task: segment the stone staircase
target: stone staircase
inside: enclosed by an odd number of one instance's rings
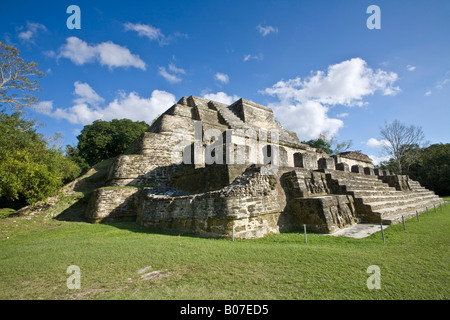
[[[353,173],[334,170],[324,170],[327,177],[328,184],[333,193],[348,194],[354,197],[356,213],[361,223],[371,223],[394,224],[402,221],[402,215],[406,219],[415,215],[417,210],[419,212],[425,211],[427,207],[432,207],[439,204],[442,200],[432,192],[421,186],[418,182],[411,180],[408,181],[411,190],[403,191],[399,191],[378,179],[378,176]]]

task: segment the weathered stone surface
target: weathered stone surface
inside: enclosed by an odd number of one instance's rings
[[[336,169],[335,159],[331,157],[329,158],[320,158],[318,161],[318,169]]]
[[[351,166],[351,172],[355,173],[364,174],[364,170],[363,166],[359,165],[355,165]]]
[[[352,197],[343,195],[329,195],[327,196],[323,196],[307,198],[298,198],[293,200],[291,206],[293,210],[294,221],[300,226],[306,225],[307,230],[316,232],[327,233],[332,233],[342,228],[355,224],[357,220]]]
[[[133,187],[109,187],[97,189],[91,197],[88,207],[88,219],[93,222],[103,222],[126,221],[136,221],[136,199],[140,189]]]
[[[330,157],[322,151],[301,143],[294,133],[284,129],[275,119],[271,109],[248,100],[241,99],[230,105],[191,96],[182,98],[158,118],[147,131],[132,143],[126,153],[115,158],[110,166],[105,188],[98,189],[92,194],[87,212],[87,218],[92,222],[132,220],[142,225],[156,229],[181,233],[191,233],[206,237],[223,237],[252,238],[285,231],[302,230],[305,224],[309,231],[330,233],[358,222],[393,223],[398,220],[397,214],[438,202],[438,197],[405,176],[396,176],[375,168],[367,156],[358,152],[347,152]]]
[[[350,171],[350,168],[348,164],[347,163],[343,163],[341,162],[336,164],[336,170],[345,171],[347,172]]]
[[[367,167],[374,168],[374,166],[372,162],[368,156],[359,152],[351,151],[340,153],[332,156],[335,160],[336,163],[344,163],[348,164],[350,168],[355,165],[363,167]]]

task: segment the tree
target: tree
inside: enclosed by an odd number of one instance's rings
[[[38,79],[30,80],[34,77],[40,78],[44,76],[44,72],[39,71],[35,62],[26,63],[19,55],[19,50],[12,46],[9,46],[0,41],[0,104],[4,104],[10,107],[15,112],[20,112],[24,106],[31,106],[37,102],[37,97],[30,93],[28,93],[39,89]]]
[[[138,121],[134,122],[128,119],[113,119],[112,121],[96,120],[90,125],[85,126],[77,138],[79,140],[77,147],[67,146],[68,156],[78,163],[83,166],[87,165],[90,167],[102,161],[119,155],[125,152],[132,142],[148,129],[149,125],[143,121]]]
[[[336,154],[346,151],[350,148],[352,144],[352,140],[342,142],[340,143],[333,137],[329,138],[326,134],[322,133],[321,133],[317,139],[312,139],[308,141],[302,141],[302,143],[304,143],[312,147],[321,149],[329,155]]]
[[[21,199],[26,201],[30,204],[48,197],[54,195],[62,185],[76,177],[80,171],[79,167],[62,154],[60,150],[49,148],[46,140],[36,130],[34,121],[24,119],[22,113],[16,112],[10,115],[1,110],[0,115],[0,198],[10,201],[20,200]]]
[[[406,173],[409,166],[416,162],[419,154],[420,147],[424,141],[424,134],[421,127],[415,126],[414,125],[408,126],[399,122],[398,120],[394,120],[391,124],[385,123],[384,127],[381,129],[380,133],[383,139],[387,141],[387,145],[383,146],[384,153],[392,158],[395,163],[396,173],[401,174]]]
[[[411,166],[409,173],[410,178],[418,181],[424,186],[443,196],[450,195],[450,143],[445,144],[434,144],[426,148],[421,149],[418,161]]]

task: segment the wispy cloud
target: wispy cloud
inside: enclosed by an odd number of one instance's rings
[[[224,84],[227,84],[229,81],[229,76],[227,74],[223,73],[217,72],[214,77],[215,79],[216,80]]]
[[[411,65],[407,65],[406,67],[408,71],[413,71],[417,68],[416,67]]]
[[[260,25],[256,26],[256,28],[260,33],[263,37],[264,37],[270,34],[271,33],[278,33],[278,28],[272,27],[274,26],[267,25],[265,26]]]
[[[369,157],[372,161],[374,165],[378,165],[383,161],[388,161],[390,158],[387,156],[380,156],[372,155],[368,155]]]
[[[438,89],[442,89],[447,83],[450,83],[450,78],[445,78],[444,80],[440,81],[436,84],[436,88]]]
[[[257,55],[253,55],[249,54],[245,55],[243,61],[246,62],[250,60],[259,60],[259,61],[263,60],[263,56],[261,53]]]
[[[185,70],[181,68],[177,68],[173,63],[170,63],[168,67],[170,71],[172,71],[174,73],[182,74],[186,74]]]
[[[161,32],[159,28],[156,28],[150,25],[147,25],[138,23],[134,24],[129,22],[124,24],[124,27],[126,31],[133,31],[137,32],[138,36],[147,38],[150,40],[157,40],[161,44],[165,43],[164,38],[165,40],[165,35]]]
[[[60,52],[57,58],[67,58],[77,65],[83,65],[87,63],[99,62],[102,66],[106,66],[111,70],[118,67],[134,67],[139,69],[146,70],[146,64],[139,56],[131,53],[130,50],[125,47],[112,43],[114,42],[108,41],[93,45],[88,44],[84,41],[76,37],[70,37],[66,39],[66,43],[60,48]]]
[[[123,24],[125,31],[132,31],[137,32],[138,36],[147,38],[150,40],[154,40],[158,41],[159,45],[162,46],[168,45],[170,42],[176,38],[182,38],[189,39],[189,37],[186,33],[176,32],[174,34],[167,36],[162,33],[160,29],[150,25],[138,23],[127,22]]]
[[[22,40],[24,42],[30,43],[34,43],[34,40],[39,32],[41,31],[46,32],[48,31],[45,25],[38,23],[31,22],[27,22],[26,27],[20,27],[19,30],[23,30],[18,34],[18,38]]]
[[[165,80],[171,83],[177,83],[181,81],[182,79],[179,77],[173,74],[168,73],[165,67],[159,67],[158,70],[158,74],[162,76]]]
[[[374,138],[370,138],[366,143],[367,146],[369,147],[373,147],[377,148],[384,147],[389,145],[389,143],[388,141],[384,139],[378,140]]]
[[[167,81],[171,83],[177,83],[182,81],[182,78],[179,76],[186,73],[184,69],[176,67],[173,63],[170,63],[168,67],[169,71],[164,67],[159,67],[158,70],[159,75],[161,75]]]

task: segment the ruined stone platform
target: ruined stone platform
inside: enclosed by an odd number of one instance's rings
[[[187,233],[205,237],[222,237],[251,238],[263,237],[267,234],[300,230],[306,225],[309,231],[334,235],[347,234],[359,237],[376,231],[377,225],[399,223],[398,218],[442,201],[439,197],[408,177],[393,175],[386,171],[376,169],[368,156],[357,152],[345,152],[331,157],[323,151],[301,143],[295,133],[287,130],[276,120],[270,108],[242,98],[229,105],[193,96],[184,97],[160,116],[142,136],[134,141],[126,153],[113,159],[103,186],[91,194],[87,216],[91,222],[131,221],[156,230],[168,230],[182,234]]]

